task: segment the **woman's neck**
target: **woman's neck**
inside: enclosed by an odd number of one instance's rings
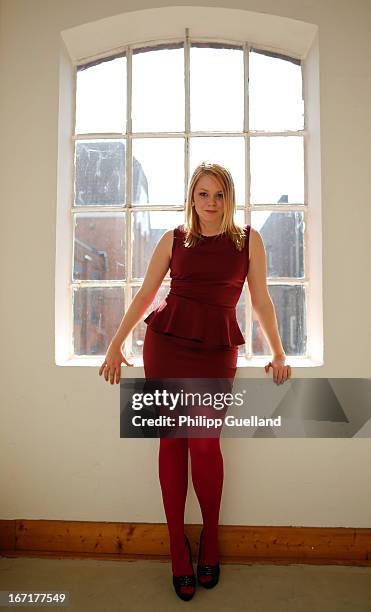
[[[216,235],[220,233],[220,223],[218,227],[214,226],[215,227],[209,226],[207,226],[203,224],[200,224],[201,229],[200,231],[202,235],[207,236],[211,236]]]

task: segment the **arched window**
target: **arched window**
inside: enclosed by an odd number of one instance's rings
[[[305,257],[306,232],[305,139],[303,87],[301,60],[242,42],[194,39],[186,34],[184,39],[161,43],[128,45],[122,52],[76,65],[76,95],[74,201],[72,207],[74,235],[73,270],[73,350],[75,355],[105,354],[108,344],[132,298],[140,286],[151,254],[163,232],[183,222],[188,179],[196,165],[203,160],[218,162],[230,168],[236,187],[237,221],[241,224],[249,223],[261,233],[266,248],[269,292],[275,305],[283,346],[288,355],[306,356],[306,293],[308,285]],[[250,306],[247,282],[237,306],[238,320],[246,338],[246,345],[240,347],[240,354],[248,358],[271,353]],[[126,347],[137,357],[141,356],[145,327],[142,321],[134,329]],[[147,314],[168,292],[170,279],[168,274]]]

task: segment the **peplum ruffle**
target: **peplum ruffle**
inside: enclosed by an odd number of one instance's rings
[[[245,344],[245,340],[237,321],[235,306],[228,307],[202,302],[174,294],[170,292],[159,305],[143,321],[154,330],[166,334],[199,342],[206,347],[229,347]]]

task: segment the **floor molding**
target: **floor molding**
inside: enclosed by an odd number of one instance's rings
[[[120,560],[157,560],[170,561],[167,524],[96,522],[52,520],[33,520],[15,519],[13,520],[0,520],[0,556],[7,557],[82,558]],[[371,529],[364,528],[261,526],[249,526],[219,525],[219,550],[221,563],[244,564],[264,563],[275,564],[331,564],[371,566]],[[201,525],[185,525],[185,531],[190,541],[194,559],[196,562]]]

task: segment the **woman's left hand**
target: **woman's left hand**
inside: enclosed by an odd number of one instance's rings
[[[286,356],[276,356],[264,367],[267,375],[271,366],[273,370],[273,381],[277,384],[282,384],[291,377],[291,365],[285,364]]]

